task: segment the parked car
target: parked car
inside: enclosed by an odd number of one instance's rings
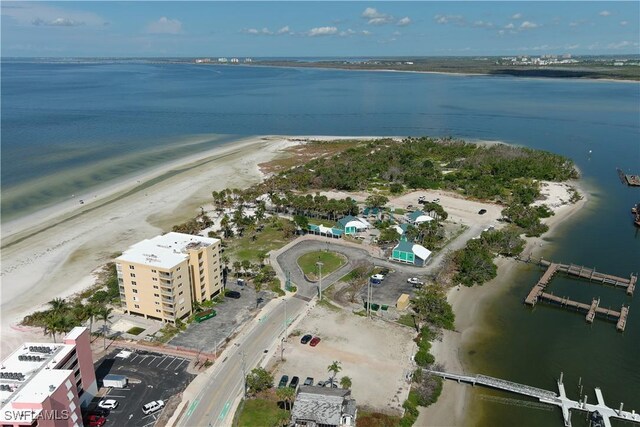
[[[306,386],[313,386],[314,380],[314,378],[312,377],[307,377],[304,382],[303,385]]]
[[[113,399],[104,399],[106,400],[101,400],[98,404],[99,408],[111,410],[117,408],[119,402]]]
[[[325,386],[326,382],[327,381],[319,381],[316,385],[316,386],[323,387]]]
[[[441,201],[439,200],[441,199],[437,198],[433,200],[433,203],[438,203]]]
[[[150,414],[158,411],[162,409],[165,405],[164,401],[162,400],[156,400],[158,401],[153,401],[143,405],[142,410],[145,415],[149,415]]]
[[[89,416],[100,416],[105,417],[109,415],[110,411],[106,409],[96,408],[95,409],[89,412]]]
[[[103,426],[106,422],[106,418],[103,416],[94,415],[90,415],[87,420],[89,422],[87,423],[89,427],[99,427]]]
[[[380,270],[379,274],[383,275],[384,276],[388,275],[390,273],[390,269],[388,268],[384,268]]]
[[[424,282],[420,281],[417,277],[413,277],[408,279],[407,278],[407,282],[415,286],[420,286],[424,285]]]
[[[289,379],[288,375],[282,375],[282,376],[279,382],[278,387],[278,388],[282,388],[286,387]]]
[[[289,387],[295,389],[298,387],[299,381],[299,377],[295,376],[293,376],[290,383],[289,382]]]
[[[307,344],[313,337],[313,336],[309,334],[305,334],[301,339],[301,344]]]
[[[479,215],[482,215],[486,213],[487,211],[487,210],[483,208],[484,209],[480,209],[478,212]]]
[[[371,279],[375,280],[379,280],[380,281],[384,280],[385,276],[381,274],[375,274],[371,276]]]
[[[424,196],[420,196],[418,199],[418,203],[423,204],[426,202],[426,197]]]
[[[338,385],[334,383],[333,383],[329,380],[330,381],[326,381],[324,387],[333,388],[338,388]]]
[[[314,337],[310,342],[310,346],[314,347],[318,345],[318,344],[321,340],[322,339],[318,337]]]
[[[241,297],[241,293],[237,291],[228,290],[226,291],[225,292],[225,296],[231,298],[235,299],[239,299]]]

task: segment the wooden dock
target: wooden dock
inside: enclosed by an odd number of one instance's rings
[[[598,281],[604,284],[610,284],[627,288],[627,294],[632,295],[637,281],[637,276],[631,275],[630,279],[623,278],[606,274],[596,272],[595,269],[589,269],[577,266],[554,263],[540,259],[540,265],[547,266],[547,269],[540,279],[533,287],[525,299],[525,303],[534,307],[541,299],[568,308],[572,308],[578,311],[586,312],[585,318],[588,323],[592,323],[598,314],[609,320],[617,321],[616,328],[620,331],[624,331],[629,312],[629,307],[623,306],[620,311],[616,311],[600,307],[600,298],[594,298],[590,305],[569,299],[568,297],[560,297],[552,294],[545,291],[554,275],[559,271],[582,278],[586,278]]]

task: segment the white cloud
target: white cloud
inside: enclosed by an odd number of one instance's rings
[[[410,24],[411,23],[411,19],[407,16],[400,19],[397,23],[398,26],[406,26]]]
[[[435,15],[434,18],[438,24],[455,24],[461,26],[465,25],[467,23],[462,15]]]
[[[339,35],[343,37],[350,36],[356,34],[356,30],[355,32],[354,30],[350,28],[348,29],[340,32]]]
[[[529,21],[524,21],[520,26],[521,29],[534,29],[538,27],[539,25],[533,22]]]
[[[515,27],[516,26],[512,23],[507,24],[504,28],[507,29],[514,29]]]
[[[32,3],[23,2],[19,3],[14,3],[9,6],[3,3],[1,12],[3,16],[7,16],[11,18],[22,25],[69,27],[85,26],[102,27],[107,26],[109,23],[95,13],[60,8],[38,3]]]
[[[494,24],[493,23],[480,20],[473,22],[473,26],[479,28],[493,28],[494,26]]]
[[[623,21],[621,21],[620,24],[621,26],[625,26],[628,25],[629,22],[625,20]]]
[[[599,15],[603,17],[606,17],[611,15],[611,12],[607,10],[604,10],[600,12],[599,11]]]
[[[393,22],[394,18],[392,15],[387,14],[379,12],[376,8],[367,7],[362,14],[362,18],[367,19],[369,25],[382,25],[387,24]]]
[[[566,44],[565,49],[570,50],[574,50],[580,47],[580,44],[570,44],[572,45],[567,45]]]
[[[291,34],[292,32],[289,26],[285,26],[281,28],[275,32],[280,35],[283,34]]]
[[[523,16],[523,14],[521,13],[517,13],[513,15],[512,15],[511,19],[518,20],[522,18]]]
[[[253,35],[271,35],[275,34],[272,31],[265,27],[261,28],[263,29],[250,28],[245,30],[242,30],[242,32]],[[288,28],[289,27],[284,27],[280,29],[283,30],[284,28]],[[285,34],[284,32],[282,33],[278,32],[278,34]]]
[[[618,43],[611,43],[607,45],[607,48],[610,49],[616,50],[621,49],[632,46],[634,44],[629,41],[622,41]]]
[[[333,35],[338,33],[338,29],[336,27],[330,26],[326,26],[322,27],[316,27],[309,30],[308,35],[308,36],[313,37],[320,36]]]
[[[179,20],[175,19],[171,19],[166,17],[161,17],[159,20],[149,23],[146,28],[146,32],[152,34],[177,34],[181,32],[182,28],[182,24]]]
[[[373,34],[372,32],[367,30],[363,30],[361,33],[363,34],[361,35],[368,36],[369,36]]]

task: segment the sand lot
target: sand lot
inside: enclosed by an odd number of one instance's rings
[[[349,376],[352,381],[352,394],[359,407],[368,407],[382,412],[399,413],[409,390],[406,374],[415,370],[411,357],[416,352],[416,345],[412,340],[415,333],[409,328],[377,319],[370,320],[343,310],[333,310],[317,305],[312,311],[296,328],[304,334],[308,333],[321,337],[322,341],[315,348],[300,343],[300,336],[289,337],[289,343],[285,344],[284,362],[280,362],[279,350],[269,364],[271,370],[275,366],[274,378],[277,383],[281,375],[298,376],[301,384],[308,377],[313,377],[315,383],[329,379],[330,375],[326,368],[334,361],[340,361],[343,370],[336,376],[337,381],[344,376]]]

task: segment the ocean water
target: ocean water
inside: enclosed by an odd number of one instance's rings
[[[620,275],[640,271],[640,233],[631,223],[630,206],[640,201],[640,189],[621,186],[615,167],[640,174],[640,84],[556,79],[529,79],[509,77],[449,75],[234,66],[135,63],[73,64],[2,60],[2,161],[2,221],[9,220],[68,198],[75,194],[180,156],[207,149],[243,136],[267,134],[317,135],[432,135],[503,141],[552,151],[571,157],[581,170],[592,200],[584,211],[561,227],[560,233],[538,253],[566,263],[582,264]],[[603,303],[618,309],[621,302],[632,305],[626,333],[616,333],[614,324],[598,321],[589,327],[579,315],[543,305],[531,311],[521,302],[541,271],[524,266],[517,279],[484,315],[485,332],[465,350],[466,369],[551,389],[559,372],[564,371],[566,384],[576,384],[580,377],[593,402],[592,386],[600,386],[612,407],[624,400],[626,408],[640,410],[640,306],[623,292],[559,278],[554,281],[554,290],[583,301],[601,295]],[[486,391],[474,390],[473,417],[469,421],[478,425],[549,425],[561,422],[559,413],[501,403],[485,398]]]

